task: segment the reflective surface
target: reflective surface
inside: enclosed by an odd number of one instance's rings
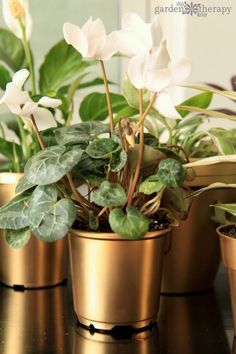
[[[175,297],[169,296],[161,297],[159,320],[159,326],[137,334],[125,333],[113,333],[113,336],[103,333],[92,333],[81,327],[77,326],[77,322],[72,305],[71,284],[43,290],[27,290],[23,292],[18,292],[6,287],[0,287],[0,354],[55,354],[59,353],[68,354],[204,354],[236,354],[236,344],[233,345],[233,334],[227,280],[225,271],[219,274],[215,292],[209,292],[198,296]]]

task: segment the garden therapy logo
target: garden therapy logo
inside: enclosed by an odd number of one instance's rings
[[[201,17],[205,17],[209,15],[230,15],[232,8],[231,6],[208,6],[204,4],[184,1],[179,1],[175,4],[172,4],[168,6],[156,6],[155,9],[155,14],[168,13],[180,13],[183,15],[187,15]]]

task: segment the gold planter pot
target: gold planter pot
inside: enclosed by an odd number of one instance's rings
[[[170,228],[164,231],[147,233],[142,240],[132,241],[126,240],[115,234],[110,233],[97,233],[83,232],[72,230],[69,235],[69,244],[71,265],[74,306],[79,322],[88,327],[92,325],[95,329],[110,330],[116,326],[132,326],[135,328],[142,328],[147,326],[156,321],[159,305],[159,299],[162,271],[163,255],[166,237],[170,230]]]
[[[120,353],[125,354],[156,354],[160,353],[159,348],[159,340],[157,327],[146,331],[135,334],[130,338],[122,339],[117,339],[107,334],[97,332],[92,334],[86,329],[79,327],[76,329],[75,338],[74,336],[73,354],[88,354],[92,353],[101,354],[116,354]]]
[[[230,225],[225,226],[225,225],[218,228],[217,227],[217,232],[220,237],[220,244],[222,259],[224,264],[228,271],[229,284],[230,286],[231,303],[233,315],[234,333],[235,337],[236,335],[236,239],[232,237],[227,236],[223,234],[224,230],[224,228],[229,226]]]
[[[10,248],[7,244],[4,238],[4,232],[0,229],[0,282],[1,282],[9,286],[22,286],[26,288],[37,288],[55,285],[62,283],[67,277],[68,242],[67,237],[54,243],[45,243],[37,239],[32,235],[28,244],[19,249]],[[4,205],[12,199],[15,195],[15,188],[22,174],[12,173],[0,173],[0,206]]]
[[[226,203],[235,202],[236,198],[236,190],[230,189],[215,190],[208,191],[193,199],[193,203],[187,221],[180,221],[179,227],[171,230],[171,250],[164,258],[162,289],[162,293],[173,293],[179,294],[201,292],[211,288],[213,285],[220,263],[220,252],[219,241],[215,234],[215,223],[210,220],[210,210],[209,205],[219,201]],[[235,183],[236,179],[236,164],[224,163],[215,165],[196,168],[197,178],[188,185],[194,188],[200,188],[216,182],[231,183]]]

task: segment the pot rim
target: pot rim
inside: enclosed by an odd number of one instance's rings
[[[11,185],[17,184],[20,178],[24,176],[24,173],[10,172],[1,172],[0,175],[0,185],[6,184]]]
[[[228,235],[223,234],[221,231],[221,229],[225,228],[223,227],[230,227],[230,226],[234,227],[232,226],[236,227],[236,224],[234,223],[230,224],[226,224],[218,226],[216,230],[219,236],[222,237],[235,241],[236,241],[236,238],[234,238]]]
[[[84,238],[98,240],[106,240],[115,241],[132,242],[139,241],[156,238],[160,238],[163,237],[169,233],[174,225],[173,226],[173,222],[168,228],[160,231],[155,231],[147,232],[141,239],[133,240],[127,239],[122,237],[115,233],[102,233],[91,231],[83,231],[79,230],[71,229],[69,233],[70,236],[74,236]]]

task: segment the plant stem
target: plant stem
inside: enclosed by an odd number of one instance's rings
[[[146,117],[150,111],[158,96],[158,93],[154,93],[154,94],[147,107],[145,111],[142,115],[138,123],[138,127],[139,127],[143,124]]]
[[[168,147],[166,148],[175,148],[183,152],[183,153],[185,157],[186,163],[189,163],[190,162],[189,157],[187,153],[183,147],[179,145],[175,144],[171,144],[166,146]]]
[[[25,156],[26,162],[30,157],[30,146],[28,145],[26,132],[25,131],[23,127],[22,121],[20,117],[17,117],[17,122],[19,130],[20,138],[21,138],[22,146],[24,150],[23,151]]]
[[[13,159],[12,161],[16,172],[18,173],[22,172],[20,170],[20,165],[19,158],[17,154],[16,148],[16,144],[14,142],[13,145]]]
[[[33,114],[31,114],[31,120],[33,127],[35,133],[40,146],[43,151],[45,148],[45,146],[40,135],[37,125],[34,118]]]
[[[19,20],[20,25],[22,32],[22,42],[24,49],[26,58],[29,68],[31,81],[32,89],[32,94],[33,96],[36,95],[36,83],[35,78],[34,65],[31,51],[29,43],[26,36],[26,32],[25,27],[22,21],[23,20]]]
[[[144,120],[143,118],[139,131],[140,136],[139,143],[139,153],[138,160],[134,176],[134,179],[131,188],[129,192],[127,204],[128,206],[132,204],[133,197],[136,189],[137,183],[138,183],[141,169],[143,157],[144,143]],[[139,106],[140,116],[142,120],[143,114],[143,92],[144,91],[140,90],[139,95]]]
[[[100,60],[103,76],[104,83],[106,95],[107,104],[110,121],[110,128],[111,134],[114,130],[114,121],[112,108],[111,99],[108,83],[105,67],[104,62],[101,60]]]

